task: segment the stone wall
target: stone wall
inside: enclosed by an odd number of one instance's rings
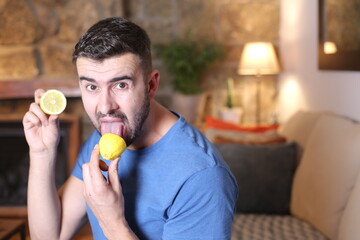
[[[268,41],[278,45],[279,37],[279,16],[280,6],[279,0],[228,0],[224,1],[212,0],[158,0],[154,1],[136,0],[131,2],[130,9],[130,18],[142,26],[148,31],[153,43],[166,43],[177,37],[183,37],[189,29],[194,36],[200,40],[204,38],[213,40],[221,43],[226,51],[226,58],[212,67],[202,78],[204,88],[210,95],[206,113],[217,117],[221,107],[225,106],[226,96],[226,79],[231,76],[235,81],[236,90],[235,102],[236,106],[242,107],[244,111],[242,123],[247,124],[255,124],[255,102],[256,84],[255,77],[244,77],[237,74],[238,63],[243,46],[246,42],[257,41]],[[263,76],[261,84],[261,122],[266,123],[270,121],[276,110],[276,76]],[[161,60],[157,59],[154,63],[155,67],[160,69],[162,74],[159,96],[168,97],[171,90],[171,77],[162,66]]]
[[[237,65],[243,45],[249,41],[269,41],[277,45],[279,40],[279,0],[228,0],[224,1],[212,0],[96,0],[0,0],[0,81],[26,81],[30,79],[67,79],[72,82],[76,78],[74,68],[71,62],[71,55],[73,46],[85,29],[101,18],[112,16],[124,16],[144,27],[148,32],[153,43],[165,43],[174,38],[183,36],[189,29],[197,40],[205,38],[222,43],[227,54],[225,59],[213,66],[202,78],[203,85],[210,97],[207,106],[207,113],[217,116],[219,108],[225,104],[226,78],[231,77],[235,79],[236,93],[235,104],[244,109],[243,123],[248,124],[254,123],[255,109],[255,82],[253,77],[244,77],[237,75]],[[261,91],[262,122],[267,122],[271,114],[275,110],[276,92],[276,76],[264,76],[262,80]],[[166,104],[173,93],[171,86],[171,76],[164,68],[160,59],[154,56],[154,67],[161,70],[161,85],[158,96],[159,101]]]
[[[71,55],[73,50],[74,44],[79,38],[82,33],[96,21],[104,17],[123,14],[121,1],[113,0],[106,0],[102,1],[94,0],[78,0],[74,1],[60,0],[0,0],[0,80],[21,80],[37,78],[68,78],[73,81],[75,74],[73,65],[71,63]]]
[[[24,81],[57,81],[62,83],[55,85],[73,86],[77,86],[77,80],[75,69],[71,61],[71,56],[73,51],[74,45],[83,33],[87,29],[94,23],[103,18],[113,16],[122,16],[124,13],[124,5],[122,1],[116,0],[0,0],[0,81],[7,82],[14,81],[19,82]],[[92,127],[83,109],[79,98],[70,98],[65,113],[78,115],[81,119],[82,123],[83,140],[87,137],[92,130]],[[26,112],[31,101],[30,99],[1,99],[0,95],[0,114],[17,113],[22,114]]]

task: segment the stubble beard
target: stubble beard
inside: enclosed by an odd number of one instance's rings
[[[107,117],[116,118],[120,119],[125,124],[126,132],[124,136],[123,137],[128,147],[130,145],[141,135],[143,128],[144,124],[149,114],[150,110],[150,99],[148,94],[146,91],[144,100],[140,108],[136,112],[134,116],[134,121],[131,125],[128,119],[128,118],[124,113],[120,112],[114,112],[109,114],[105,114],[98,112],[96,114],[96,122],[92,122],[96,130],[101,134],[100,127],[101,129],[100,121],[99,119],[103,117]]]

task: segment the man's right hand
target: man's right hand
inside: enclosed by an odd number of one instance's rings
[[[23,121],[24,130],[26,139],[29,146],[30,152],[36,154],[50,153],[54,154],[56,151],[58,143],[60,138],[59,121],[58,115],[48,115],[44,113],[41,109],[39,105],[41,95],[46,91],[42,89],[37,89],[34,94],[35,102],[31,103],[29,110],[24,116]]]

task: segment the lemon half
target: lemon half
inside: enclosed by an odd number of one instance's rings
[[[113,160],[119,157],[124,151],[126,147],[126,144],[124,139],[116,134],[110,133],[105,133],[100,139],[99,144],[99,148],[100,154],[104,159],[109,160]]]
[[[47,91],[41,96],[40,101],[40,107],[46,114],[53,115],[57,115],[61,113],[65,110],[66,106],[67,103],[66,98],[62,92],[58,90],[52,89]]]

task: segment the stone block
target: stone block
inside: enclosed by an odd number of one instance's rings
[[[234,44],[245,43],[251,41],[266,41],[277,42],[279,39],[279,19],[280,9],[278,1],[260,1],[262,2],[253,1],[244,3],[238,2],[222,4],[219,8],[219,28],[217,31],[222,42],[230,44]]]
[[[46,5],[53,6],[61,0],[34,0],[32,1],[36,3],[36,2]]]
[[[184,0],[182,1],[178,1],[178,32],[179,36],[184,36],[190,31],[191,35],[195,38],[201,40],[216,40],[215,27],[216,23],[217,1],[215,0],[206,0],[208,1],[200,0]]]
[[[229,77],[234,78],[235,82],[238,77],[237,73],[235,72],[233,64],[228,64],[230,63],[226,62],[219,61],[209,66],[209,68],[202,75],[202,84],[206,90],[226,89],[226,81]]]
[[[55,8],[54,4],[50,5],[50,3],[44,4],[40,4],[36,2],[34,2],[30,4],[32,4],[32,8],[35,9],[38,23],[42,30],[42,35],[41,42],[45,37],[45,39],[53,36],[58,32],[60,27],[60,23],[58,15]],[[49,0],[44,0],[42,1],[48,2]],[[51,3],[52,2],[56,0],[54,0],[50,0]]]
[[[224,42],[224,50],[226,54],[225,57],[224,61],[226,61],[234,63],[234,67],[238,68],[238,62],[239,64],[241,54],[242,52],[243,46],[241,46],[238,44],[233,44],[231,45]],[[236,70],[237,72],[237,69]]]
[[[59,16],[60,22],[60,28],[58,34],[56,38],[64,42],[76,43],[84,32],[90,27],[98,21],[99,21],[101,17],[96,5],[93,1],[81,0],[77,0],[75,1],[66,1],[66,4],[61,7],[57,7],[57,12]]]
[[[51,77],[76,77],[76,71],[75,67],[72,63],[73,44],[64,44],[57,42],[52,42],[48,44],[43,44],[39,49],[42,61],[41,60],[42,70],[43,70],[42,74],[44,78]]]
[[[0,47],[0,80],[7,80],[18,79],[22,80],[28,78],[34,78],[38,76],[39,72],[35,56],[33,47]]]
[[[124,9],[124,13],[126,10],[126,13],[130,19],[134,21],[134,19],[139,18],[144,18],[144,8],[142,2],[142,0],[130,0],[132,1],[127,0],[123,0],[126,7]]]
[[[170,41],[173,38],[174,34],[174,26],[173,22],[167,20],[161,21],[147,19],[146,21],[137,21],[136,23],[146,30],[153,44],[165,43]]]
[[[24,0],[2,0],[1,4],[0,13],[0,45],[21,44],[27,44],[35,42],[41,35],[42,29],[38,23],[36,18],[31,10]]]
[[[124,6],[123,1],[115,0],[101,0],[103,1],[99,1],[102,3],[104,11],[104,17],[120,16],[124,16]]]
[[[173,4],[173,1],[165,0],[154,0],[152,1],[144,1],[144,13],[145,17],[150,18],[155,18],[153,17],[160,18],[170,18],[172,17],[174,13],[175,7]]]

